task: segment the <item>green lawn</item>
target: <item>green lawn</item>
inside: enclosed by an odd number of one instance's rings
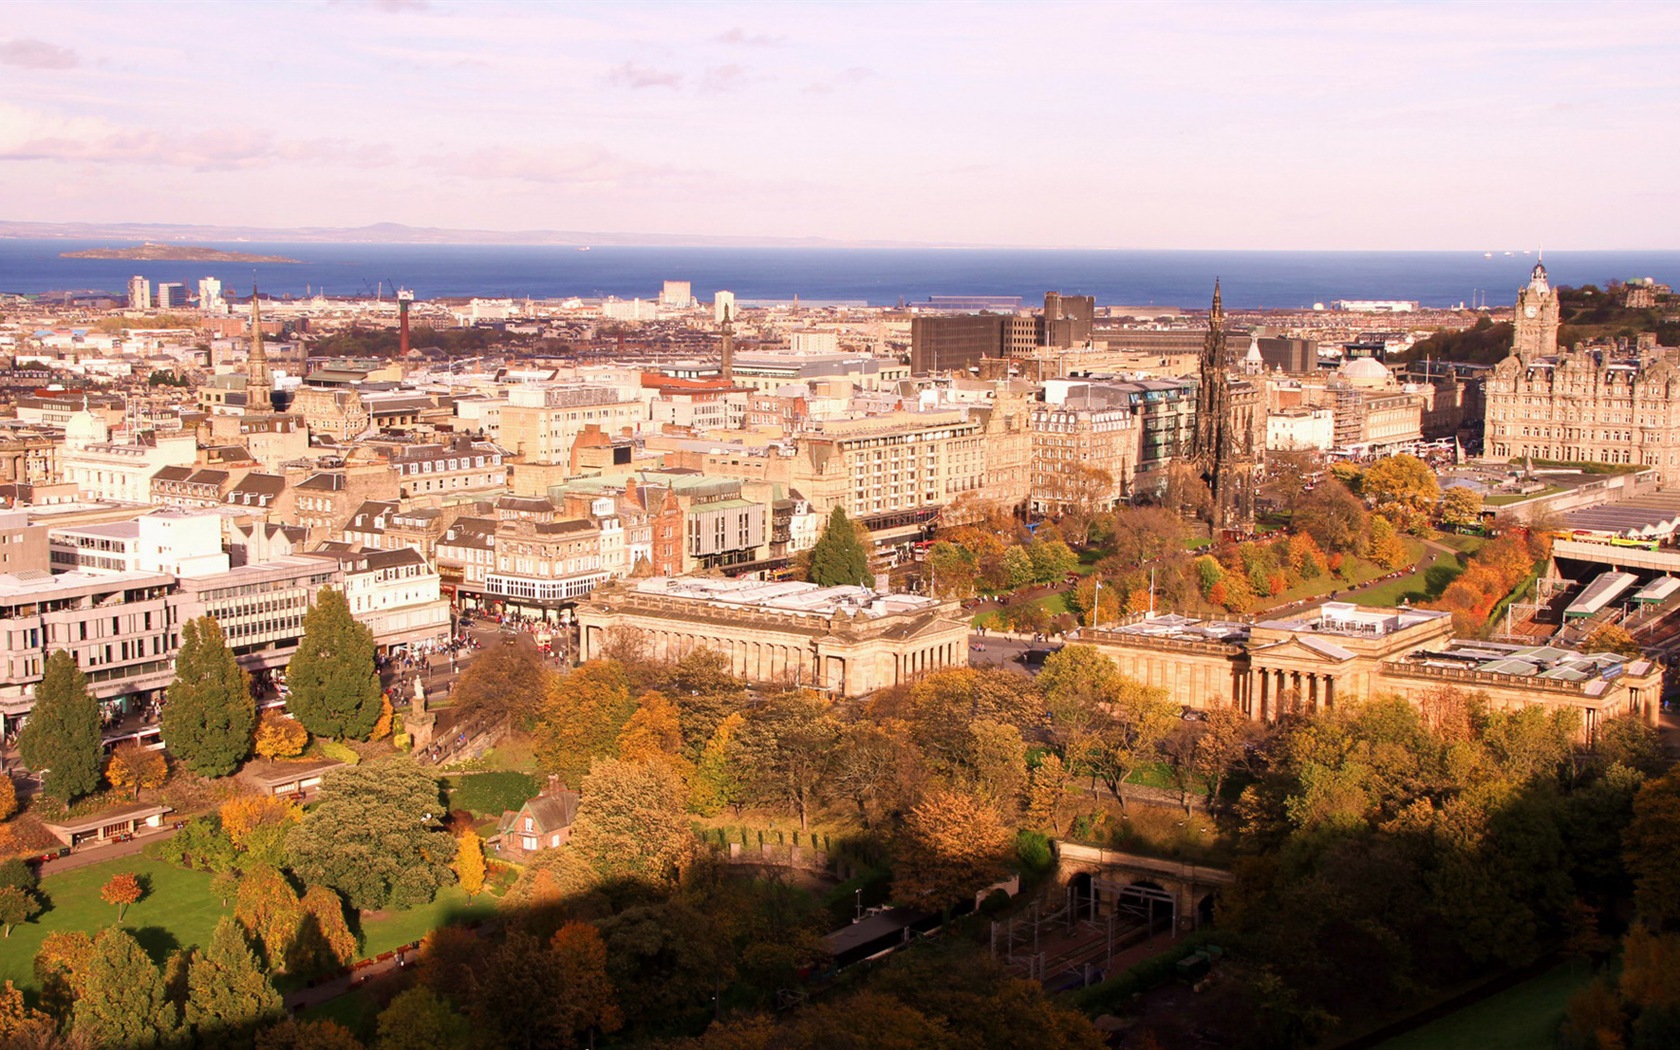
[[[1386,570],[1372,562],[1352,558],[1354,565],[1347,579],[1334,574],[1325,574],[1285,590],[1278,595],[1265,598],[1263,609],[1271,609],[1316,597],[1327,596],[1334,591],[1345,592],[1385,575]],[[1425,549],[1420,541],[1406,536],[1403,541],[1409,558],[1414,562],[1423,554]]]
[[[211,874],[189,870],[135,855],[51,875],[42,880],[40,890],[51,906],[32,922],[15,927],[9,939],[0,940],[0,981],[10,980],[20,989],[37,990],[32,961],[48,933],[80,930],[92,933],[115,922],[116,909],[99,899],[99,890],[113,874],[132,871],[150,882],[147,896],[129,908],[123,923],[160,963],[175,949],[208,944],[218,918],[233,911],[210,893]],[[446,887],[431,905],[381,915],[362,924],[362,957],[370,957],[418,940],[438,925],[491,917],[495,910],[494,898],[484,893],[471,903],[457,886]]]
[[[1584,963],[1574,962],[1563,965],[1463,1009],[1381,1044],[1378,1050],[1552,1050],[1557,1044],[1557,1030],[1570,997],[1590,982],[1591,974]]]
[[[363,942],[361,957],[371,957],[421,939],[426,933],[439,926],[489,918],[495,913],[495,899],[487,894],[481,894],[470,903],[458,886],[450,886],[442,890],[431,904],[407,910],[388,913],[364,923],[362,928]]]
[[[313,1021],[332,1021],[341,1025],[363,1040],[371,1041],[375,1034],[377,1018],[380,1008],[370,988],[364,986],[354,989],[343,995],[305,1010],[298,1015],[301,1019]]]
[[[222,909],[220,899],[210,896],[211,874],[187,870],[137,855],[75,869],[56,875],[50,874],[41,882],[40,892],[51,904],[34,921],[16,927],[9,938],[0,942],[0,980],[11,980],[20,988],[37,989],[32,961],[48,933],[82,930],[92,934],[116,921],[116,909],[99,899],[99,889],[115,874],[131,871],[150,881],[148,894],[127,910],[123,925],[130,929],[155,959],[160,961],[177,948],[208,944],[217,920],[232,909]]]
[[[450,810],[464,809],[480,815],[499,817],[505,811],[518,809],[524,802],[537,794],[538,788],[536,778],[526,773],[505,771],[450,776],[443,779]]]
[[[1487,538],[1481,536],[1452,533],[1442,533],[1436,541],[1464,554],[1473,554],[1488,543]]]
[[[1071,613],[1067,600],[1066,592],[1058,591],[1032,600],[1032,604],[1041,605],[1052,619],[1064,613]],[[974,616],[971,626],[997,630],[1004,629],[999,609],[991,609]]]
[[[1438,598],[1448,585],[1465,570],[1454,552],[1439,552],[1421,571],[1379,584],[1359,594],[1357,600],[1362,605],[1376,607],[1396,607],[1404,600],[1414,604]]]

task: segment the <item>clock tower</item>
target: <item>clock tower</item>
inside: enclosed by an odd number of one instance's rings
[[[1560,324],[1559,303],[1555,292],[1550,287],[1543,263],[1537,263],[1531,273],[1531,279],[1527,286],[1518,292],[1514,324],[1513,353],[1523,360],[1554,355],[1558,352],[1558,332]]]

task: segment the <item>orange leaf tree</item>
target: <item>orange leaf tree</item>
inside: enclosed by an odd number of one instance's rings
[[[101,888],[100,895],[102,900],[118,908],[118,923],[123,920],[127,907],[141,900],[145,894],[145,888],[136,874],[124,872],[115,875]]]
[[[309,733],[299,721],[270,710],[263,715],[256,732],[254,748],[258,755],[271,759],[294,757],[302,753],[309,740]]]

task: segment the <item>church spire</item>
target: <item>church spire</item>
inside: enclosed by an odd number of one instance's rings
[[[247,409],[266,410],[267,392],[272,389],[272,378],[266,361],[257,288],[254,282],[251,300],[251,318],[252,340],[248,358],[247,381]]]
[[[726,381],[733,382],[734,331],[732,319],[732,308],[730,304],[725,304],[721,325],[722,347],[720,375]]]

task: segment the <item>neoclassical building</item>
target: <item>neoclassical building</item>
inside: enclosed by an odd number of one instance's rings
[[[1630,712],[1655,725],[1661,695],[1662,669],[1656,662],[1604,653],[1584,654],[1565,648],[1453,639],[1450,613],[1407,608],[1378,609],[1333,602],[1290,618],[1252,623],[1201,621],[1178,616],[1138,616],[1116,627],[1081,631],[1077,640],[1107,654],[1127,676],[1166,691],[1173,703],[1197,709],[1234,704],[1251,718],[1270,721],[1292,711],[1331,709],[1383,694],[1396,694],[1418,703],[1446,689],[1485,694],[1497,709],[1512,709],[1531,704],[1578,709],[1584,738],[1590,740],[1602,720]]]
[[[675,660],[698,648],[713,648],[730,659],[733,673],[752,683],[825,688],[838,697],[856,697],[942,669],[968,665],[968,626],[954,604],[907,594],[878,594],[864,587],[819,587],[813,584],[705,577],[658,577],[620,581],[598,588],[574,610],[580,629],[580,659],[600,657],[614,629],[634,629],[656,659]]]
[[[1558,347],[1559,306],[1542,264],[1535,266],[1529,285],[1518,294],[1512,354],[1497,365],[1486,383],[1485,459],[1503,462],[1527,458],[1640,466],[1657,469],[1665,485],[1680,482],[1680,363],[1673,348],[1582,347],[1561,352]]]

